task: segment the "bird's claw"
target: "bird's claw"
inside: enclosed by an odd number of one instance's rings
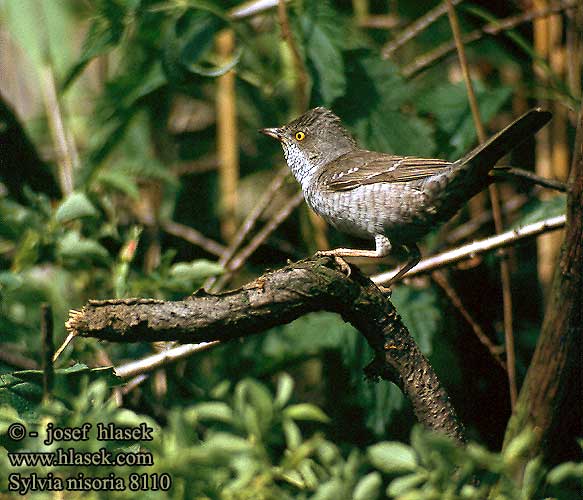
[[[328,257],[333,257],[335,261],[339,266],[344,274],[349,278],[351,274],[351,269],[350,265],[346,261],[346,260],[341,257],[337,255],[332,251],[319,251],[314,255],[317,257],[327,256]]]

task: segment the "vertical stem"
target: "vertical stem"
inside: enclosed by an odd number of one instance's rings
[[[309,102],[308,87],[308,77],[306,68],[301,56],[290,26],[285,0],[279,0],[278,7],[278,16],[281,29],[282,37],[287,44],[293,58],[295,74],[296,108],[301,112],[306,111]],[[327,234],[327,225],[325,221],[315,213],[311,209],[308,213],[308,218],[313,229],[313,238],[318,249],[324,250],[329,248]]]
[[[308,95],[307,91],[308,83],[308,78],[306,69],[293,35],[289,22],[285,0],[279,0],[278,7],[278,17],[281,29],[282,37],[287,44],[291,52],[293,60],[296,75],[295,76],[296,105],[299,112],[304,112],[308,106]]]
[[[356,21],[356,25],[361,25],[364,20],[369,16],[369,0],[352,0],[353,9]]]
[[[54,145],[59,173],[59,179],[62,193],[66,196],[73,191],[73,155],[70,147],[71,145],[67,138],[67,134],[58,100],[55,81],[52,69],[48,64],[43,66],[40,75],[40,83],[50,131]]]
[[[221,202],[221,230],[225,240],[231,239],[236,230],[236,222],[237,190],[239,173],[238,143],[236,109],[235,84],[235,72],[231,70],[218,78],[216,102],[217,110],[217,141],[219,164]],[[235,42],[233,29],[226,29],[219,33],[216,40],[219,57],[226,60],[230,57],[233,51]]]
[[[515,352],[512,319],[512,304],[510,271],[506,253],[502,253],[500,265],[503,299],[504,330],[506,349],[507,371],[509,383],[511,407],[514,409],[517,397],[517,389],[515,367]],[[474,123],[480,142],[484,142],[486,138],[485,130],[480,115],[478,104],[472,84],[458,20],[452,0],[447,0],[449,18],[467,91],[471,111]],[[489,191],[496,233],[501,233],[503,229],[502,218],[498,191],[495,185],[491,183]]]
[[[42,356],[43,384],[43,400],[47,401],[51,397],[51,393],[53,388],[54,376],[53,358],[55,349],[54,346],[52,309],[49,303],[43,303],[41,306],[41,334]]]

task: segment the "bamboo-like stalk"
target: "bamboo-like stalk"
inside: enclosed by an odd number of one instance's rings
[[[516,382],[512,308],[511,282],[509,264],[504,253],[500,262],[501,279],[503,300],[503,313],[507,368],[510,392],[511,405],[513,409],[518,395]],[[447,0],[448,6],[448,14],[458,53],[466,86],[474,123],[480,142],[484,142],[487,138],[483,124],[472,84],[458,20],[452,0]],[[503,226],[499,194],[496,185],[490,184],[489,190],[493,216],[497,235],[503,231]]]
[[[537,135],[535,171],[539,175],[551,178],[555,177],[556,173],[561,172],[561,178],[565,179],[568,166],[568,155],[566,141],[566,117],[562,107],[547,101],[540,101],[539,104],[545,107],[552,107],[554,113],[552,125],[544,129]],[[549,61],[554,71],[561,70],[561,55],[557,55],[555,51],[561,50],[561,19],[558,14],[550,17],[534,20],[533,25],[534,48],[538,56]],[[537,243],[537,264],[539,280],[546,296],[553,278],[555,265],[562,240],[562,234],[549,234],[539,239]],[[535,77],[541,84],[545,84],[548,80],[547,74],[536,64],[533,68]],[[534,7],[541,9],[548,7],[548,0],[534,0]],[[544,199],[550,196],[543,192],[540,196]],[[553,167],[556,160],[558,163],[557,168]]]
[[[216,109],[217,113],[217,144],[219,164],[221,210],[220,208],[221,228],[223,238],[228,241],[232,238],[236,230],[236,213],[239,172],[238,140],[237,127],[235,85],[235,72],[231,70],[217,79]],[[231,59],[235,44],[235,36],[232,29],[226,29],[217,34],[216,41],[217,51],[221,60]]]

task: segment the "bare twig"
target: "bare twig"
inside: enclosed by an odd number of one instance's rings
[[[54,378],[53,357],[54,353],[53,325],[52,308],[48,303],[43,303],[41,306],[41,334],[42,356],[43,382],[43,399],[46,401],[50,399],[53,388]]]
[[[507,369],[509,384],[511,405],[513,409],[517,398],[517,389],[515,367],[515,359],[512,312],[511,282],[509,264],[504,253],[500,262],[501,279],[503,300],[503,311]],[[481,144],[487,139],[470,75],[460,28],[456,12],[452,0],[447,0],[448,8],[448,15],[455,42],[466,87],[474,124]],[[503,226],[499,195],[497,187],[491,183],[489,190],[495,229],[498,234],[503,231]]]
[[[0,346],[0,362],[4,363],[13,367],[25,370],[35,370],[39,368],[38,363],[35,361],[20,354],[16,353],[11,350],[6,349],[5,343]]]
[[[562,192],[566,192],[567,187],[566,183],[558,180],[552,179],[538,175],[533,172],[522,169],[520,168],[512,167],[499,172],[503,175],[507,173],[512,176],[519,177],[523,178],[534,184],[551,189]]]
[[[295,208],[299,206],[303,200],[303,194],[301,191],[289,199],[287,203],[279,210],[251,240],[248,244],[233,257],[228,266],[228,272],[219,277],[216,284],[213,288],[214,291],[221,290],[225,284],[229,281],[233,274],[241,268],[247,260],[257,249],[260,245],[264,243],[271,233],[288,218]]]
[[[249,17],[264,13],[267,10],[274,8],[278,5],[278,0],[251,0],[240,5],[234,8],[230,12],[230,17],[235,20],[243,19]]]
[[[386,15],[369,15],[361,20],[358,21],[358,25],[363,28],[368,29],[386,29],[388,30],[396,28],[400,23],[399,18],[394,15],[388,14]]]
[[[466,34],[462,36],[462,42],[466,45],[479,40],[485,35],[489,35],[494,36],[514,28],[520,25],[542,17],[546,17],[558,12],[571,10],[576,7],[576,2],[568,2],[553,5],[543,9],[532,10],[487,24],[483,27]],[[411,77],[440,60],[450,53],[456,50],[455,40],[444,43],[432,50],[415,58],[411,63],[401,69],[401,73],[406,77]]]
[[[418,265],[409,271],[403,278],[404,279],[429,272],[440,268],[447,267],[474,257],[479,254],[498,249],[512,246],[520,240],[563,228],[565,224],[565,215],[561,215],[550,218],[480,240],[475,241],[421,260]],[[398,273],[399,267],[386,272],[371,276],[372,281],[380,285],[386,284]]]
[[[452,303],[458,310],[466,320],[472,329],[478,339],[488,350],[497,364],[506,370],[506,364],[500,356],[501,347],[495,346],[484,332],[480,325],[476,322],[462,302],[461,298],[454,288],[452,287],[444,273],[439,270],[431,272],[432,279],[441,287]]]
[[[405,28],[402,32],[397,35],[395,39],[384,46],[381,52],[383,59],[389,59],[395,51],[428,27],[447,12],[447,4],[444,2],[439,5],[422,16]],[[463,0],[453,0],[454,6],[458,4]]]
[[[161,228],[167,233],[185,240],[192,244],[200,247],[209,253],[218,256],[225,254],[226,249],[224,246],[213,240],[207,237],[198,231],[188,226],[172,221],[168,221],[161,223]]]
[[[289,169],[285,167],[280,169],[258,202],[246,217],[226,249],[221,255],[219,262],[220,265],[225,266],[229,263],[245,239],[255,227],[259,218],[270,204],[276,194],[280,189],[289,175]],[[218,280],[214,277],[206,280],[203,286],[204,289],[210,290],[213,285]]]
[[[186,358],[195,353],[204,351],[221,343],[217,340],[210,342],[203,342],[196,344],[189,344],[179,345],[141,359],[121,365],[115,368],[116,375],[122,378],[137,377],[158,368]]]
[[[296,76],[295,84],[296,96],[296,104],[299,111],[302,112],[306,110],[308,105],[308,94],[307,92],[308,78],[306,69],[298,48],[294,39],[292,31],[290,27],[285,0],[279,0],[278,7],[278,17],[281,28],[282,36],[286,42],[291,52],[294,64]]]

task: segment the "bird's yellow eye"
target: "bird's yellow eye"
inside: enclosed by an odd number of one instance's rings
[[[295,136],[296,140],[301,141],[305,138],[305,134],[303,132],[299,131],[295,133]]]

